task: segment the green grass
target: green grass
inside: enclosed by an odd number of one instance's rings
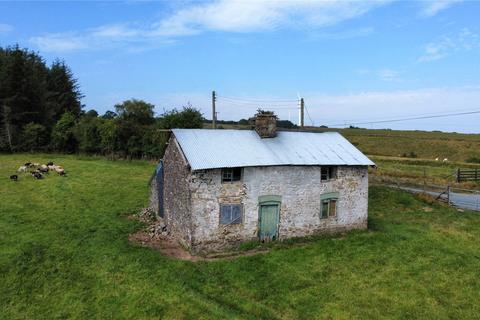
[[[69,156],[40,156],[15,155],[0,157],[0,319],[96,319],[220,318],[319,319],[422,318],[439,319],[478,318],[480,309],[480,215],[435,205],[433,213],[422,210],[429,205],[403,192],[379,187],[370,189],[370,230],[335,236],[324,236],[303,241],[291,241],[272,245],[270,253],[241,257],[229,261],[193,262],[173,260],[149,249],[133,245],[127,239],[129,234],[142,226],[138,222],[126,219],[126,214],[134,212],[147,204],[148,189],[146,185],[154,166],[146,162],[110,161]],[[49,160],[63,164],[68,172],[68,177],[64,178],[52,174],[41,182],[26,176],[16,183],[9,181],[8,176],[21,164],[28,160],[45,162]]]
[[[370,168],[370,176],[372,181],[381,181],[389,183],[398,183],[423,184],[425,182],[430,185],[436,185],[445,186],[449,185],[461,188],[476,189],[480,188],[480,183],[472,181],[459,183],[456,183],[456,174],[457,168],[480,168],[478,164],[459,163],[455,162],[442,163],[441,161],[436,161],[421,159],[411,159],[392,157],[369,156],[376,164],[377,168]]]
[[[335,131],[340,133],[363,152],[369,155],[396,157],[401,157],[413,153],[419,158],[433,160],[438,157],[441,160],[448,157],[449,161],[460,162],[468,162],[477,163],[480,158],[480,134],[466,134],[451,132],[429,131],[415,131],[380,129],[342,129],[311,127],[306,127],[305,130],[317,132],[331,131]],[[248,129],[252,126],[246,125],[221,125],[226,129]],[[205,127],[210,128],[207,124]]]

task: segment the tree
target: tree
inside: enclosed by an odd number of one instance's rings
[[[77,81],[70,70],[63,61],[56,60],[49,68],[42,57],[36,53],[20,47],[17,45],[12,47],[0,48],[0,151],[6,151],[21,150],[24,145],[22,133],[26,125],[32,123],[42,125],[50,136],[53,127],[65,112],[71,112],[76,118],[80,115],[82,107],[80,101],[81,95]]]
[[[101,140],[100,131],[101,119],[93,116],[93,112],[88,111],[83,117],[82,116],[75,126],[74,131],[75,138],[78,143],[78,151],[86,153],[97,153],[101,151]]]
[[[80,115],[82,107],[80,101],[83,96],[80,91],[77,79],[74,78],[72,73],[68,66],[62,60],[55,60],[52,64],[48,73],[47,83],[48,95],[48,106],[51,119],[55,123],[65,112],[69,112],[76,117]]]
[[[166,129],[177,128],[202,128],[204,120],[203,114],[197,109],[191,106],[192,105],[188,105],[183,107],[182,111],[179,111],[176,109],[163,113],[159,120],[161,127]]]
[[[48,142],[48,133],[46,127],[42,125],[31,122],[24,126],[22,134],[22,140],[21,138],[22,143],[21,147],[23,150],[27,150],[31,152],[41,150],[45,148]]]
[[[75,116],[69,112],[65,112],[61,117],[54,127],[52,131],[51,138],[51,143],[53,148],[57,151],[61,151],[71,153],[75,151],[77,146],[77,142],[74,135],[75,120]]]
[[[117,144],[118,139],[117,128],[116,124],[113,119],[107,119],[99,123],[98,131],[99,129],[100,143],[101,151],[105,154],[113,155],[113,154],[117,148],[118,142]]]
[[[114,120],[116,127],[116,143],[117,150],[121,152],[124,156],[135,157],[140,157],[144,154],[143,137],[155,120],[153,111],[154,105],[141,100],[132,99],[116,105],[115,108],[118,115]]]
[[[117,114],[114,112],[109,110],[108,109],[102,117],[104,119],[113,119],[117,117]]]
[[[155,106],[142,100],[133,99],[124,101],[120,104],[115,105],[115,109],[119,119],[123,121],[130,121],[130,122],[142,125],[148,125],[154,123],[154,114],[153,110]]]

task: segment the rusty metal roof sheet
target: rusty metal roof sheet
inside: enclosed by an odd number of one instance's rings
[[[172,129],[173,133],[190,165],[192,170],[196,170],[233,167],[264,166],[293,165],[354,165],[371,166],[376,165],[340,134],[336,132],[313,133],[309,132],[296,132],[278,131],[276,138],[260,138],[254,130]]]

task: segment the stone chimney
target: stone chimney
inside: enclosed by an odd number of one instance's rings
[[[274,138],[276,135],[276,125],[277,117],[272,111],[267,111],[259,110],[254,118],[254,128],[258,135],[262,138]]]

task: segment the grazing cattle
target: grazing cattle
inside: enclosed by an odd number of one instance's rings
[[[18,179],[18,176],[16,175],[11,175],[10,178],[10,180],[15,181],[19,180]]]
[[[26,166],[22,166],[18,168],[17,172],[21,172],[25,173],[27,171],[27,167]]]

